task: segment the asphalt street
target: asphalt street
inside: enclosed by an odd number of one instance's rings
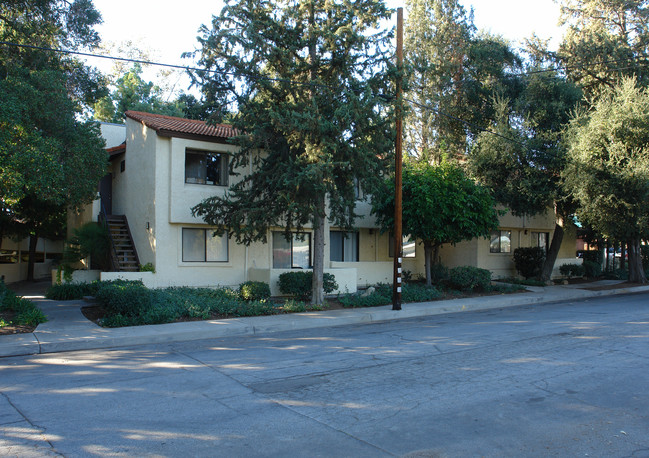
[[[0,358],[0,456],[355,456],[453,457],[458,456],[554,456],[649,457],[649,293],[453,314],[380,323],[123,348]]]

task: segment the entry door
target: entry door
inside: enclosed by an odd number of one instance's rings
[[[101,204],[107,215],[112,215],[112,173],[109,173],[101,179],[99,186],[99,190],[101,199]]]

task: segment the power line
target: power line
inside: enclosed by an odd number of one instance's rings
[[[177,65],[179,64],[170,64],[146,60],[112,56],[100,54],[60,49],[31,45],[0,41],[0,45],[4,45],[22,48],[33,49],[57,53],[74,55],[112,60],[155,66],[165,67],[197,72],[218,73],[223,75],[240,76],[233,72],[204,69],[196,67]],[[323,84],[312,82],[301,82],[288,79],[253,75],[247,75],[255,79],[275,82],[288,83],[298,85],[322,87],[332,90],[329,86]]]
[[[462,123],[477,130],[499,137],[505,140],[519,145],[530,151],[539,152],[530,148],[527,144],[482,127],[476,125],[455,116],[451,115],[433,107],[411,100],[404,98],[403,100],[407,102],[420,107],[421,108],[433,111],[440,115],[454,120]]]
[[[531,70],[523,72],[505,74],[497,76],[498,79],[506,79],[524,77],[546,73],[557,72],[561,70],[578,70],[587,71],[589,67],[614,63],[627,62],[634,60],[632,59],[625,58],[623,59],[619,59],[606,61],[579,64],[567,66],[558,66],[550,68],[537,70]],[[632,66],[619,67],[602,69],[603,71],[612,72],[637,68],[647,68],[649,62],[646,58],[642,60],[636,60],[637,64]],[[451,81],[447,83],[453,86],[458,85],[468,82],[480,82],[476,79],[466,79],[468,80]],[[437,89],[431,86],[414,86],[418,89]]]

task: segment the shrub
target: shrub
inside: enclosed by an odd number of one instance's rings
[[[580,277],[584,275],[585,270],[583,265],[575,264],[564,264],[559,267],[560,274],[566,277],[570,278],[575,277]]]
[[[22,301],[29,302],[30,305],[23,307],[21,311],[15,316],[15,320],[18,324],[28,326],[36,326],[39,324],[48,321],[43,312],[29,301],[22,299]]]
[[[297,271],[293,272],[286,272],[279,275],[279,287],[282,294],[290,295],[300,300],[309,301],[312,294],[312,271]],[[323,287],[325,294],[329,294],[336,290],[338,286],[333,275],[329,273],[324,273],[323,278]]]
[[[105,227],[93,222],[89,222],[80,227],[74,229],[72,237],[68,240],[64,249],[62,263],[66,271],[73,265],[82,259],[90,257],[92,264],[103,270],[107,270],[110,264],[109,256],[110,250],[110,237],[108,229]]]
[[[152,297],[151,290],[145,287],[141,281],[132,281],[116,280],[114,281],[102,282],[97,291],[96,296],[97,301],[105,307],[109,314],[118,315],[129,317],[143,316],[152,306]]]
[[[33,302],[18,296],[5,285],[4,281],[0,278],[0,311],[10,311],[16,313],[12,322],[18,325],[35,326],[48,320],[43,313]],[[11,324],[4,321],[5,325]]]
[[[253,301],[266,300],[271,297],[271,293],[269,285],[267,283],[258,281],[248,281],[241,284],[238,291],[240,298],[247,301]]]
[[[476,288],[488,289],[491,281],[491,272],[485,269],[469,266],[461,266],[449,269],[449,277],[447,284],[452,288],[462,290],[472,290]]]
[[[592,251],[583,251],[583,258],[584,262],[588,261],[593,262],[595,262],[601,265],[601,260],[600,253],[597,249]]]
[[[149,263],[144,264],[139,266],[139,271],[142,272],[148,272],[157,273],[153,264],[149,262]]]
[[[545,259],[545,254],[543,249],[539,247],[522,247],[514,250],[513,261],[518,272],[526,279],[537,276],[541,273],[542,266]]]
[[[437,284],[444,283],[448,280],[449,276],[449,272],[447,268],[440,263],[434,263],[431,267],[431,282]]]
[[[63,283],[52,285],[46,292],[45,297],[49,299],[62,301],[82,299],[85,296],[94,296],[99,288],[99,282],[94,282],[90,283]]]
[[[584,259],[583,265],[584,269],[584,273],[586,277],[591,278],[595,278],[600,276],[602,272],[602,268],[600,262],[589,261]]]

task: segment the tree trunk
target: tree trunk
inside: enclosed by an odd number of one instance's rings
[[[620,269],[625,270],[626,266],[626,260],[627,250],[626,243],[621,243],[620,245],[621,247]]]
[[[422,243],[424,244],[425,261],[425,265],[426,285],[428,287],[432,286],[432,276],[433,252],[433,244],[430,240],[426,240]]]
[[[642,260],[640,244],[640,239],[627,241],[629,258],[628,262],[629,272],[629,282],[636,283],[647,283],[647,279],[642,264]]]
[[[312,304],[321,305],[324,303],[323,279],[324,270],[325,224],[326,215],[325,210],[325,200],[324,196],[318,196],[317,199],[313,223],[313,250],[314,254],[313,265],[312,294]]]
[[[605,271],[608,272],[610,271],[610,242],[607,238],[606,245],[606,250],[605,252],[606,256]]]
[[[552,273],[562,242],[564,234],[564,229],[558,220],[555,224],[555,229],[550,246],[545,259],[542,269],[540,279],[541,281],[548,282],[551,278]]]
[[[28,265],[27,276],[27,281],[34,281],[34,270],[35,256],[38,239],[38,234],[30,234],[29,239]]]

